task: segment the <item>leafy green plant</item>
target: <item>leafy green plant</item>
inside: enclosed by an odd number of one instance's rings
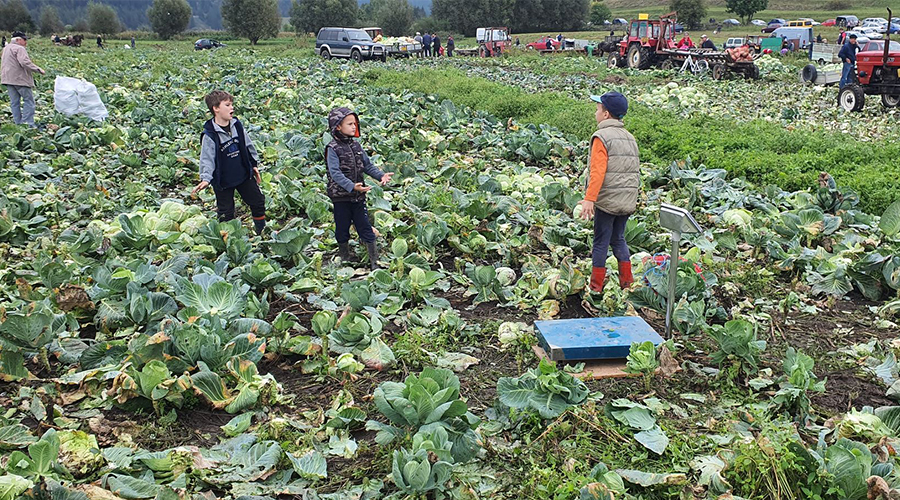
[[[555,418],[571,407],[584,402],[590,392],[582,381],[563,371],[558,370],[555,363],[542,359],[537,367],[524,373],[518,377],[502,377],[498,380],[497,391],[500,401],[511,408],[522,410],[534,411],[544,418]]]
[[[60,450],[60,440],[55,430],[50,429],[36,442],[27,446],[27,454],[17,450],[10,453],[8,459],[7,472],[19,476],[35,480],[40,480],[46,478],[58,478],[68,473],[58,462]]]
[[[656,355],[656,348],[651,341],[646,341],[641,343],[634,342],[630,347],[629,353],[626,359],[626,366],[624,371],[627,373],[641,374],[643,378],[645,391],[651,391],[651,383],[653,374],[659,365]]]
[[[116,378],[109,392],[119,404],[125,404],[129,399],[140,397],[150,401],[153,409],[157,416],[163,415],[163,401],[179,409],[183,402],[183,392],[191,388],[190,378],[186,375],[175,377],[161,360],[154,359],[138,370],[132,364],[127,364]]]
[[[210,403],[215,409],[224,409],[230,413],[237,413],[257,405],[260,401],[260,397],[268,395],[273,398],[280,391],[280,387],[270,373],[261,377],[254,362],[244,359],[233,358],[226,363],[229,375],[225,380],[200,362],[200,371],[194,374],[190,378],[195,391]],[[226,380],[234,381],[234,387],[226,386]]]
[[[29,352],[38,354],[44,368],[50,371],[50,365],[47,356],[47,349],[49,342],[67,327],[66,314],[54,314],[45,303],[33,303],[18,311],[8,312],[0,325],[0,350],[3,354],[2,374],[14,379],[18,379],[27,376],[24,366],[24,354]]]
[[[824,392],[826,380],[819,381],[813,370],[814,362],[813,358],[801,352],[796,351],[793,347],[788,347],[783,364],[784,376],[780,383],[780,388],[776,394],[774,400],[778,407],[788,412],[797,419],[804,422],[808,420],[810,415],[810,401],[809,394],[815,392]]]
[[[236,318],[244,312],[246,289],[226,281],[221,276],[206,274],[197,274],[189,281],[183,278],[179,279],[177,286],[177,294],[176,299],[184,305],[193,308],[200,314],[206,315],[216,321],[226,321]]]
[[[717,349],[710,356],[712,361],[721,366],[727,362],[731,365],[725,370],[733,378],[743,372],[745,379],[757,372],[760,355],[766,348],[766,341],[757,339],[756,325],[748,320],[737,319],[726,322],[724,326],[714,325],[709,328],[709,335],[716,341]]]
[[[440,460],[432,462],[427,449],[419,449],[413,452],[403,448],[392,453],[392,479],[399,490],[409,495],[422,495],[434,491],[440,491],[451,477],[452,465],[446,461]]]
[[[478,419],[468,412],[468,407],[459,397],[460,379],[449,370],[430,368],[426,368],[418,375],[408,375],[403,384],[394,382],[383,382],[375,391],[373,396],[377,409],[394,425],[386,425],[371,419],[365,427],[370,430],[377,430],[376,443],[387,444],[396,439],[424,430],[428,433],[437,433],[436,427],[440,427],[447,433],[452,444],[451,454],[455,462],[465,462],[473,457],[479,448],[477,436],[474,431],[478,424]]]

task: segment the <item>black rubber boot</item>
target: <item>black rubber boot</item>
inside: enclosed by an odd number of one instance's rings
[[[375,270],[380,268],[377,263],[379,256],[376,241],[370,242],[365,242],[370,262],[370,269]]]
[[[348,241],[343,243],[338,243],[338,255],[342,261],[342,262],[346,263],[350,261],[351,257],[350,250]]]
[[[253,221],[255,230],[257,235],[261,235],[266,225],[266,220],[264,219],[260,220],[256,220],[254,219]]]

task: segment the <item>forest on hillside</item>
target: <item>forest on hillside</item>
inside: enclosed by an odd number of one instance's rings
[[[46,5],[51,5],[56,7],[64,24],[74,24],[86,14],[87,6],[90,0],[23,0],[26,6],[32,14],[34,19],[38,19],[41,8]],[[103,0],[102,3],[112,6],[127,29],[136,29],[150,25],[145,11],[152,5],[152,0]],[[193,15],[190,25],[190,29],[222,29],[221,8],[222,0],[187,0],[193,11]],[[423,8],[428,14],[431,9],[431,0],[410,0],[410,5]],[[292,0],[278,0],[283,17],[288,17]],[[360,4],[369,2],[364,0]]]

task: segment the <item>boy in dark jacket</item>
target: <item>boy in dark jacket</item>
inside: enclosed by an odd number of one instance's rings
[[[355,138],[360,136],[358,115],[346,107],[332,109],[328,117],[328,126],[333,139],[326,147],[325,153],[327,168],[327,194],[334,204],[335,234],[339,249],[339,255],[344,263],[350,260],[349,240],[350,236],[349,230],[352,223],[367,249],[371,269],[377,269],[378,252],[376,245],[376,236],[370,223],[366,205],[366,194],[371,188],[364,185],[364,173],[387,185],[394,173],[384,173],[374,165]]]
[[[192,190],[192,196],[212,184],[216,196],[217,214],[220,221],[228,221],[235,218],[234,191],[238,192],[245,203],[250,207],[256,233],[260,234],[266,225],[265,208],[265,199],[259,187],[261,180],[258,167],[259,161],[257,152],[242,123],[233,116],[233,98],[229,93],[219,90],[214,90],[204,98],[213,118],[205,123],[201,138],[200,173],[201,182]]]

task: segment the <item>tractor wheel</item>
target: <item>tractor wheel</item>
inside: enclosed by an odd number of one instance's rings
[[[850,84],[841,89],[838,96],[838,102],[841,108],[849,112],[854,112],[862,110],[864,106],[864,101],[865,97],[862,88],[856,84]]]
[[[651,65],[649,49],[644,48],[637,44],[633,44],[628,50],[626,57],[628,67],[632,69],[646,69]]]
[[[808,64],[802,69],[801,74],[801,81],[805,83],[810,83],[814,82],[817,78],[817,70],[814,64]]]
[[[322,58],[326,60],[330,60],[332,57],[330,52],[328,48],[323,48],[320,53]]]
[[[675,69],[676,66],[674,61],[670,59],[666,59],[660,64],[660,69],[665,70],[670,70]]]
[[[881,97],[882,104],[886,107],[891,108],[897,107],[900,102],[900,95],[896,95],[882,94]]]
[[[751,80],[758,80],[760,77],[759,68],[755,64],[751,64],[747,69],[744,74],[745,78]]]
[[[361,63],[363,59],[361,52],[358,50],[353,50],[351,53],[351,59],[357,63]]]
[[[727,73],[727,69],[724,63],[716,63],[712,68],[712,75],[711,75],[714,80],[720,80],[724,79]]]
[[[617,52],[611,52],[607,60],[607,67],[610,69],[614,69],[618,67],[622,67],[624,66],[623,62],[621,58]]]

